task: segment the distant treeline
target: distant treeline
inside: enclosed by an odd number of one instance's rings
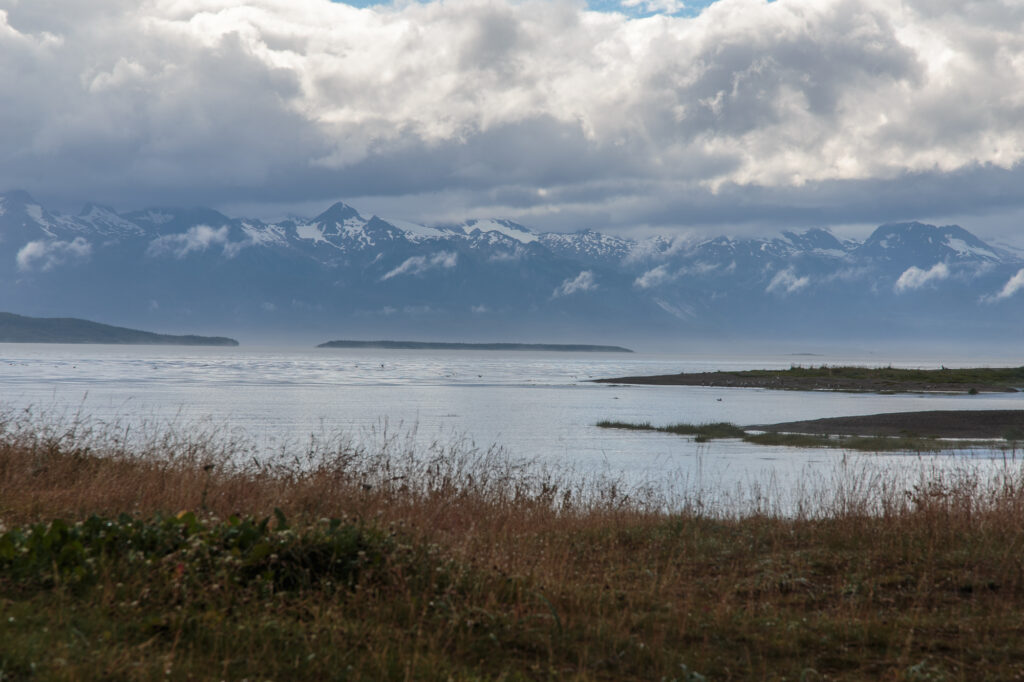
[[[238,346],[238,341],[225,337],[209,337],[193,335],[168,335],[108,325],[76,318],[35,318],[0,312],[0,342],[11,343],[73,343],[98,344],[179,345],[210,346]]]
[[[549,351],[572,352],[612,352],[633,353],[631,349],[618,346],[575,344],[533,344],[511,343],[456,343],[434,342],[399,341],[382,340],[374,341],[334,340],[319,345],[318,348],[363,348],[417,350],[475,350],[498,351]]]

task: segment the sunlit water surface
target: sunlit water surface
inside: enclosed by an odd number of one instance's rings
[[[699,444],[688,438],[664,434],[600,429],[594,424],[603,419],[654,423],[730,421],[742,425],[885,412],[939,409],[1015,409],[1024,404],[1024,394],[968,395],[888,395],[779,391],[733,388],[630,386],[589,383],[594,378],[709,370],[785,367],[795,364],[848,364],[938,367],[939,359],[866,356],[708,356],[521,352],[402,351],[281,348],[216,348],[3,344],[0,348],[0,401],[5,407],[61,415],[79,413],[101,421],[166,423],[177,428],[201,422],[243,438],[268,451],[341,435],[355,442],[376,443],[384,430],[407,435],[425,448],[432,442],[464,441],[466,447],[502,446],[511,456],[567,468],[584,475],[613,475],[634,483],[648,481],[683,490],[721,491],[771,489],[790,492],[811,480],[832,477],[846,454],[840,451],[767,447],[732,441]],[[925,458],[907,455],[859,456],[881,471],[911,471],[922,466],[957,467],[967,460],[1003,467],[1004,455],[982,451]],[[1020,364],[1002,359],[940,359],[946,366]]]

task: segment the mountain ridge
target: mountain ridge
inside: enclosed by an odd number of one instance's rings
[[[840,239],[823,227],[759,237],[673,238],[665,235],[632,240],[585,228],[572,232],[539,232],[512,220],[483,218],[436,226],[369,216],[339,201],[312,218],[295,217],[275,222],[228,216],[211,208],[151,208],[125,212],[89,203],[75,216],[49,211],[25,192],[0,193],[0,306],[42,316],[67,310],[131,325],[240,329],[253,334],[285,329],[334,336],[343,329],[374,336],[420,336],[488,341],[553,335],[627,341],[651,335],[664,339],[711,338],[747,333],[773,338],[789,334],[868,338],[875,331],[915,336],[969,333],[986,325],[1002,334],[1024,331],[1017,292],[1024,288],[1024,258],[1020,252],[988,243],[958,225],[936,226],[914,221],[879,225],[864,241]]]

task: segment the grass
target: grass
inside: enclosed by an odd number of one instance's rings
[[[655,431],[683,435],[692,435],[699,439],[708,440],[719,438],[743,438],[745,433],[739,426],[726,422],[722,422],[698,424],[680,423],[659,427],[653,426],[649,422],[639,423],[634,423],[606,420],[597,423],[597,427],[632,430]]]
[[[1018,388],[1024,386],[1024,367],[998,368],[963,368],[953,369],[942,367],[938,369],[901,369],[892,367],[834,366],[830,365],[808,366],[793,365],[787,370],[751,370],[735,372],[739,376],[768,377],[853,379],[858,380],[877,380],[896,383],[957,384],[977,384]]]
[[[597,427],[631,430],[653,431],[681,435],[693,435],[699,443],[721,438],[735,438],[759,445],[816,448],[830,448],[864,452],[896,452],[923,453],[976,448],[993,449],[1009,449],[1017,447],[1015,443],[996,443],[992,441],[974,441],[954,440],[907,435],[903,436],[837,436],[765,432],[761,433],[749,433],[740,427],[728,422],[700,424],[679,423],[665,426],[654,426],[648,422],[638,423],[604,420],[597,423]]]
[[[975,469],[923,473],[914,485],[896,486],[887,472],[841,472],[811,513],[774,516],[757,503],[711,513],[698,498],[666,509],[665,498],[630,488],[613,479],[584,481],[457,444],[413,452],[401,437],[384,436],[373,448],[354,447],[339,439],[255,460],[245,445],[195,428],[125,437],[124,430],[78,420],[48,425],[29,415],[7,417],[0,432],[0,679],[279,679],[862,680],[1007,680],[1024,676],[1024,573],[1024,475],[1013,461],[992,476]]]

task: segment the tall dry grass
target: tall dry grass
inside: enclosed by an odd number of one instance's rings
[[[1024,670],[1024,474],[1018,461],[940,467],[913,459],[901,470],[873,466],[869,457],[843,459],[835,469],[790,491],[768,482],[714,497],[680,496],[656,486],[629,486],[614,477],[590,478],[513,460],[499,448],[479,449],[461,441],[418,449],[409,435],[382,431],[370,446],[325,436],[269,455],[223,430],[201,424],[145,427],[98,423],[75,415],[59,419],[9,412],[0,421],[0,519],[7,525],[128,512],[139,517],[190,510],[209,520],[237,515],[270,516],[279,508],[294,525],[314,527],[322,517],[360,519],[444,558],[460,587],[420,595],[408,581],[337,595],[314,595],[258,604],[258,611],[232,602],[233,616],[255,622],[244,661],[224,669],[273,677],[305,665],[309,676],[351,667],[353,679],[479,678],[660,679],[1013,679]],[[224,629],[219,598],[201,596],[194,621],[174,626],[191,635],[186,652],[178,637],[167,637],[159,650],[187,675],[210,676],[230,646],[243,646],[241,635]],[[117,585],[109,585],[97,603],[121,603]],[[126,660],[151,653],[111,648]],[[94,654],[80,653],[87,671]]]
[[[341,434],[311,435],[307,442],[285,444],[269,452],[223,426],[205,422],[122,423],[97,421],[77,413],[54,415],[23,410],[0,413],[0,519],[8,525],[52,519],[128,513],[137,516],[192,510],[218,519],[234,515],[268,516],[278,508],[290,518],[308,521],[329,517],[355,517],[413,527],[435,539],[451,536],[476,551],[474,541],[539,532],[548,527],[657,519],[670,503],[662,491],[650,486],[629,486],[613,475],[588,477],[512,458],[499,446],[480,448],[462,438],[419,446],[414,432],[390,430],[386,424],[359,443]]]

